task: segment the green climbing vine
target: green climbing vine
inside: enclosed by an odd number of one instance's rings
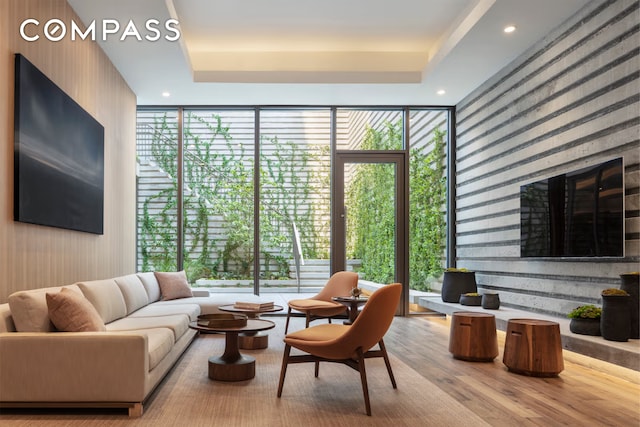
[[[435,128],[432,134],[431,144],[429,152],[416,148],[410,150],[410,215],[409,219],[410,251],[410,287],[417,290],[430,291],[430,281],[440,276],[443,271],[443,254],[446,244],[446,219],[445,215],[446,201],[445,150],[446,145],[445,132]]]
[[[251,279],[253,264],[254,166],[253,153],[247,153],[243,144],[236,144],[219,116],[203,117],[192,112],[186,112],[183,129],[184,156],[183,227],[185,238],[184,249],[184,268],[191,281],[201,278],[240,279]],[[313,215],[308,206],[308,199],[318,192],[322,177],[328,174],[328,166],[308,170],[310,162],[323,165],[322,152],[315,147],[302,148],[291,142],[281,142],[275,137],[264,142],[274,147],[273,154],[260,156],[261,167],[260,172],[261,192],[260,217],[262,272],[264,278],[288,278],[292,222],[296,222],[303,241],[303,251],[306,257],[319,256],[319,247],[328,247],[327,235],[318,234],[318,215]],[[155,117],[151,151],[154,163],[170,178],[168,184],[143,201],[139,243],[143,270],[175,269],[177,253],[176,228],[176,198],[178,193],[176,127],[164,113]]]
[[[348,258],[362,259],[361,273],[365,279],[381,283],[388,283],[394,280],[394,261],[395,221],[394,186],[395,172],[391,164],[357,164],[352,180],[346,191],[346,202],[348,215],[347,236],[347,250]],[[409,218],[410,240],[410,288],[418,290],[428,290],[430,280],[442,274],[442,255],[445,245],[446,226],[444,213],[446,192],[446,179],[444,173],[445,133],[436,128],[433,132],[429,151],[414,147],[410,152],[410,211]],[[363,149],[384,150],[401,146],[402,132],[402,122],[392,123],[386,122],[381,130],[367,128],[362,144]]]
[[[183,193],[184,267],[191,281],[201,278],[236,279],[253,279],[254,215],[254,158],[252,146],[234,140],[228,127],[216,113],[209,117],[186,111],[184,118],[184,189]],[[267,279],[287,278],[289,273],[292,223],[296,224],[300,234],[305,258],[329,258],[329,203],[313,201],[327,200],[330,174],[329,149],[325,146],[302,146],[273,137],[263,137],[261,147],[266,147],[260,155],[260,235],[261,277]],[[410,288],[428,291],[430,281],[442,274],[442,256],[445,245],[445,210],[446,183],[444,171],[445,147],[445,132],[435,128],[426,147],[415,147],[410,150],[409,169],[410,187],[409,244]],[[393,280],[395,228],[394,197],[394,169],[392,164],[355,164],[345,202],[348,211],[347,244],[348,257],[362,260],[361,273],[365,279],[386,283]],[[176,123],[164,114],[156,114],[152,128],[151,158],[169,179],[142,199],[139,241],[142,270],[175,270],[177,263],[177,132]],[[390,150],[402,146],[402,123],[385,123],[380,130],[367,128],[361,146],[365,150]]]
[[[272,155],[261,155],[260,181],[261,185],[260,197],[261,205],[260,228],[263,239],[261,246],[263,256],[267,259],[274,259],[277,265],[276,276],[288,276],[290,255],[292,251],[292,224],[295,223],[302,238],[303,251],[305,258],[317,258],[321,256],[321,247],[328,247],[328,233],[320,234],[319,219],[322,210],[328,211],[329,205],[311,207],[310,202],[319,192],[324,178],[329,172],[328,161],[326,157],[326,150],[320,150],[316,147],[302,147],[290,141],[282,142],[276,137],[264,138],[261,145],[272,147],[274,151]],[[269,264],[265,263],[264,278],[274,278],[268,268]],[[276,254],[287,254],[286,257]],[[316,168],[309,167],[312,163]]]

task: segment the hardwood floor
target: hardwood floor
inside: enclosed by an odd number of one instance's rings
[[[128,418],[125,411],[53,409],[0,410],[0,425],[23,427],[66,427],[71,425],[103,427],[120,426],[208,426],[213,425],[263,427],[302,425],[329,427],[348,425],[410,427],[433,426],[437,427],[489,425],[501,427],[554,426],[640,426],[640,373],[569,352],[563,351],[565,369],[555,378],[535,378],[508,372],[502,361],[505,333],[498,331],[499,356],[491,363],[455,360],[448,351],[449,319],[428,316],[396,317],[385,337],[386,348],[396,363],[394,369],[399,389],[391,389],[383,365],[372,366],[377,360],[369,361],[368,373],[373,401],[374,416],[367,418],[361,406],[359,382],[355,373],[341,365],[323,366],[320,379],[313,379],[312,371],[300,369],[289,373],[283,399],[275,398],[282,355],[285,317],[281,315],[264,317],[276,321],[276,328],[269,331],[270,343],[268,349],[243,351],[259,359],[255,379],[233,383],[210,381],[207,376],[206,359],[223,351],[225,343],[223,337],[214,335],[199,337],[145,406],[145,414],[139,418]],[[293,318],[292,328],[304,328],[304,318]],[[343,395],[354,396],[354,399],[342,399]]]
[[[626,426],[640,426],[640,373],[564,351],[565,369],[557,378],[535,378],[508,372],[501,359],[504,346],[504,333],[498,330],[499,355],[492,363],[470,362],[454,359],[448,351],[449,318],[441,317],[414,316],[407,318],[396,318],[385,338],[387,350],[493,426],[559,426],[563,425]]]

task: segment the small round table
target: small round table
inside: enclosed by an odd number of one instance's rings
[[[334,301],[340,303],[346,306],[348,310],[348,320],[342,322],[347,325],[352,324],[355,320],[358,314],[358,307],[364,304],[368,301],[368,297],[339,296],[331,298]]]
[[[249,331],[239,334],[239,348],[251,350],[256,349],[263,349],[268,347],[268,336],[265,332],[257,331],[254,332]],[[272,307],[255,309],[249,308],[238,308],[231,304],[229,305],[225,305],[218,307],[221,311],[244,314],[250,319],[258,319],[261,313],[269,313],[283,310],[283,307],[279,305],[273,305]]]
[[[508,319],[503,357],[503,362],[510,372],[531,376],[546,377],[553,377],[558,375],[564,368],[560,328],[557,322],[538,319]]]
[[[225,346],[224,353],[220,356],[213,356],[208,359],[208,375],[210,379],[222,381],[241,381],[254,378],[255,374],[255,358],[239,353],[238,337],[241,332],[256,332],[271,329],[275,327],[275,323],[271,321],[259,319],[247,319],[247,326],[237,327],[211,327],[199,325],[197,321],[191,322],[189,326],[201,332],[225,333]]]
[[[457,359],[482,362],[491,362],[498,356],[499,352],[497,339],[495,315],[481,312],[475,312],[457,311],[452,314],[451,321],[449,343],[449,352]]]

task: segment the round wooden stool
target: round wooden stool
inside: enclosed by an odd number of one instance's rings
[[[503,362],[511,372],[532,376],[547,377],[557,376],[564,368],[559,324],[555,322],[536,319],[509,319],[507,327],[503,358]]]
[[[452,316],[449,341],[449,352],[452,353],[454,358],[471,361],[491,362],[499,354],[497,341],[495,316],[491,314],[479,312],[454,312]]]

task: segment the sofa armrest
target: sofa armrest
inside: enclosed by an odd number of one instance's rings
[[[47,333],[14,333],[0,333],[0,402],[99,402],[103,401],[122,402],[141,402],[145,396],[145,383],[149,368],[147,336],[141,333],[93,332],[67,333],[63,332]]]

